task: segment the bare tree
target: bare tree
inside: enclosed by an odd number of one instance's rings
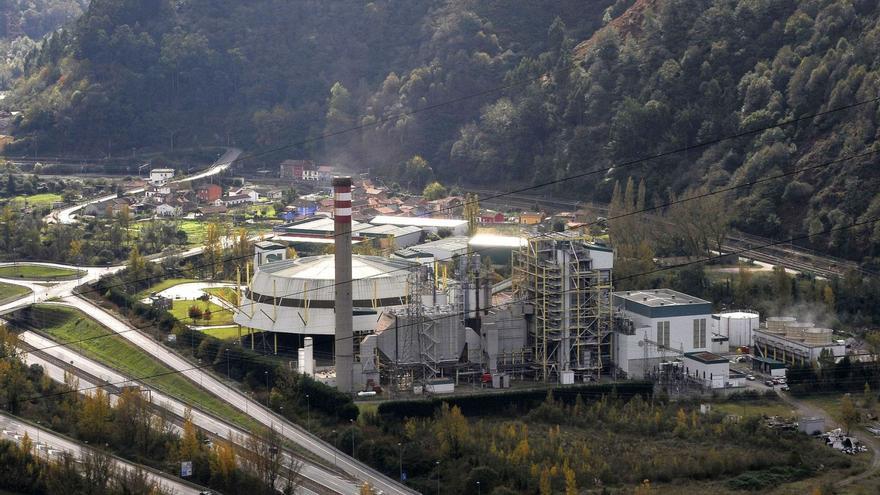
[[[98,449],[91,450],[87,449],[83,449],[81,456],[82,466],[82,473],[84,480],[84,493],[89,494],[102,494],[106,492],[108,484],[113,474],[113,460],[108,452]]]
[[[276,483],[282,470],[283,456],[281,441],[277,431],[273,429],[261,428],[248,437],[244,443],[245,448],[241,452],[240,456],[245,467],[255,475],[263,484],[263,493],[274,493],[276,489]]]
[[[133,469],[126,469],[120,470],[119,474],[114,478],[112,485],[116,492],[128,495],[170,495],[171,492],[163,488],[155,481],[150,479],[147,472],[138,467]]]

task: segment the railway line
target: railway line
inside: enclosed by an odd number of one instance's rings
[[[839,258],[804,247],[791,244],[780,244],[751,250],[753,246],[762,246],[773,243],[774,239],[732,230],[722,246],[726,252],[750,249],[747,257],[765,263],[782,266],[790,270],[803,273],[811,273],[824,278],[843,277],[848,271],[856,271],[865,275],[876,276],[880,274],[864,269],[855,262]],[[481,203],[488,206],[508,209],[513,208],[528,210],[539,208],[551,211],[575,211],[581,209],[590,209],[598,215],[608,216],[609,206],[604,204],[549,197],[543,195],[518,193],[503,196],[503,198],[492,198],[505,193],[486,189],[470,189],[467,191],[488,199],[480,199]],[[645,215],[659,222],[667,222],[663,218],[656,215]]]

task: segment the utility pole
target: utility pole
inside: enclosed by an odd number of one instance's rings
[[[267,392],[266,401],[266,407],[269,408],[269,400],[270,396],[269,381],[268,371],[264,371],[264,373],[266,380],[266,388]]]

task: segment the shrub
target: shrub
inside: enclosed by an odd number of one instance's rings
[[[195,320],[200,319],[203,317],[203,311],[197,305],[193,305],[189,307],[188,312],[188,316],[193,319]]]

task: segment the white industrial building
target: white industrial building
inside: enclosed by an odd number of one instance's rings
[[[322,335],[334,335],[335,255],[327,255],[284,260],[284,254],[279,253],[282,259],[256,266],[253,279],[242,295],[240,305],[233,319],[240,326],[271,332]],[[408,293],[407,277],[412,266],[409,262],[378,257],[354,255],[352,261],[354,321],[354,332],[369,332],[374,329],[379,313],[389,308],[406,304]]]
[[[306,244],[325,245],[334,243],[334,219],[327,217],[313,217],[283,225],[275,228],[276,235],[275,239],[286,242],[296,247]],[[381,247],[391,247],[390,241],[397,248],[404,248],[416,244],[421,240],[422,232],[421,228],[407,226],[375,225],[352,221],[352,244],[368,241],[373,241]]]
[[[725,388],[729,380],[729,362],[726,358],[710,352],[703,351],[699,352],[689,352],[684,354],[681,358],[684,374],[688,378],[708,388]]]
[[[710,351],[712,344],[709,323],[712,317],[711,302],[669,289],[642,290],[614,292],[612,302],[615,314],[615,330],[613,348],[614,360],[619,370],[627,376],[641,378],[653,372],[661,362],[673,359],[687,353]]]
[[[793,317],[768,317],[763,328],[754,331],[754,355],[782,362],[789,366],[794,365],[806,366],[814,364],[825,351],[836,360],[842,358],[846,352],[845,341],[833,339],[833,329],[815,327],[814,323],[798,321]]]
[[[150,183],[155,186],[164,186],[169,180],[173,178],[175,173],[174,169],[166,168],[159,168],[157,169],[152,169],[150,172]]]
[[[468,221],[460,219],[445,219],[425,217],[380,216],[375,216],[369,223],[375,225],[391,225],[401,227],[417,227],[422,230],[436,234],[441,230],[447,230],[453,235],[459,236],[466,235],[468,231]]]

